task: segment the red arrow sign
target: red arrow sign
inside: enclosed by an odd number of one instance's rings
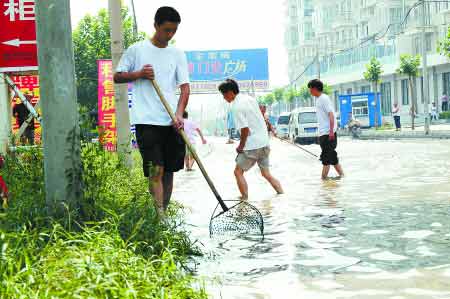
[[[35,0],[0,0],[0,72],[10,72],[34,70],[38,69],[36,38],[35,13]]]

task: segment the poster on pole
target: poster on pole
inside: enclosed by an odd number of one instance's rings
[[[37,47],[36,36],[35,13],[35,0],[0,0],[0,72],[14,72],[38,70]]]
[[[23,76],[12,76],[11,78],[18,88],[23,94],[27,94],[33,97],[30,101],[35,108],[40,99],[39,78],[37,75],[25,75]],[[41,136],[42,130],[41,126],[39,122],[35,120],[34,123],[34,140],[35,144],[41,143]],[[17,134],[19,130],[19,120],[14,114],[11,121],[12,126],[13,134]],[[21,100],[15,95],[12,99],[11,107],[14,109],[15,105],[20,104]],[[41,114],[39,107],[36,111]]]
[[[112,60],[98,60],[98,115],[99,137],[99,142],[104,145],[104,148],[109,151],[116,151],[117,139],[116,116],[115,110],[114,87],[113,79]]]

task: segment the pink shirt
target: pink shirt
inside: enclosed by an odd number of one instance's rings
[[[192,121],[188,119],[184,119],[184,130],[189,140],[192,144],[195,144],[195,138],[197,134],[196,131],[198,128],[198,126]]]

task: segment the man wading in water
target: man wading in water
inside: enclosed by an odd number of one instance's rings
[[[228,79],[219,86],[219,90],[222,94],[224,98],[228,103],[232,103],[232,111],[236,129],[240,131],[241,135],[239,145],[236,150],[238,154],[236,161],[236,166],[234,172],[237,182],[243,200],[248,198],[248,186],[244,176],[244,172],[248,171],[257,163],[261,170],[261,174],[272,186],[278,194],[282,194],[283,190],[279,181],[272,176],[269,169],[269,154],[270,152],[268,130],[263,116],[255,99],[249,96],[239,94],[239,89],[238,85],[234,80]]]
[[[187,61],[184,52],[168,45],[169,41],[173,38],[181,21],[180,15],[173,7],[162,7],[157,10],[155,17],[154,24],[156,32],[150,40],[144,40],[133,45],[123,54],[113,79],[117,83],[133,82],[133,104],[131,110],[131,123],[135,125],[137,141],[142,158],[144,175],[149,178],[149,189],[154,198],[159,214],[163,215],[168,206],[172,192],[174,172],[183,169],[185,154],[185,145],[177,130],[183,128],[183,114],[188,103],[190,91]],[[150,81],[156,79],[163,93],[176,115],[177,121],[173,124]],[[182,91],[178,100],[176,96],[177,87]]]
[[[337,144],[337,136],[336,132],[337,128],[337,123],[335,113],[331,104],[330,98],[325,94],[323,92],[323,84],[319,79],[314,79],[307,84],[310,91],[310,94],[316,98],[316,107],[319,126],[319,141],[322,152],[320,158],[323,164],[322,175],[323,180],[327,179],[331,165],[333,165],[340,177],[344,176],[342,168],[340,165],[336,150]]]

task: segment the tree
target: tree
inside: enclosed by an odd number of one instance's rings
[[[444,39],[438,43],[438,52],[442,55],[446,56],[446,57],[450,58],[450,27],[448,27],[447,32],[447,33]]]
[[[283,99],[284,89],[282,88],[275,88],[272,93],[274,97],[274,102],[277,102],[278,106],[278,111],[280,115],[281,112],[281,103]]]
[[[306,84],[302,86],[299,92],[299,96],[302,101],[307,102],[311,100],[311,95],[309,89]]]
[[[78,98],[79,103],[87,106],[91,109],[96,106],[97,100],[98,81],[97,62],[98,59],[111,59],[111,47],[109,15],[106,9],[101,9],[97,16],[86,15],[78,24],[73,33],[73,38]],[[126,8],[123,8],[122,13],[123,23],[124,45],[127,49],[132,44],[147,37],[144,33],[133,34],[133,21]]]
[[[285,88],[283,95],[284,100],[289,106],[289,110],[292,110],[292,104],[297,96],[298,96],[298,93],[295,87]]]
[[[378,127],[379,123],[378,122],[378,85],[381,81],[381,75],[383,71],[382,72],[381,64],[377,58],[376,57],[372,57],[370,61],[366,66],[366,70],[363,74],[365,79],[373,85],[373,89],[375,94],[375,127]]]
[[[401,54],[400,57],[400,66],[397,70],[397,73],[408,76],[409,86],[409,92],[411,100],[411,105],[410,112],[412,119],[412,129],[415,130],[415,117],[417,113],[417,99],[415,91],[415,79],[419,74],[419,68],[421,59],[420,55],[413,56],[409,54]]]

